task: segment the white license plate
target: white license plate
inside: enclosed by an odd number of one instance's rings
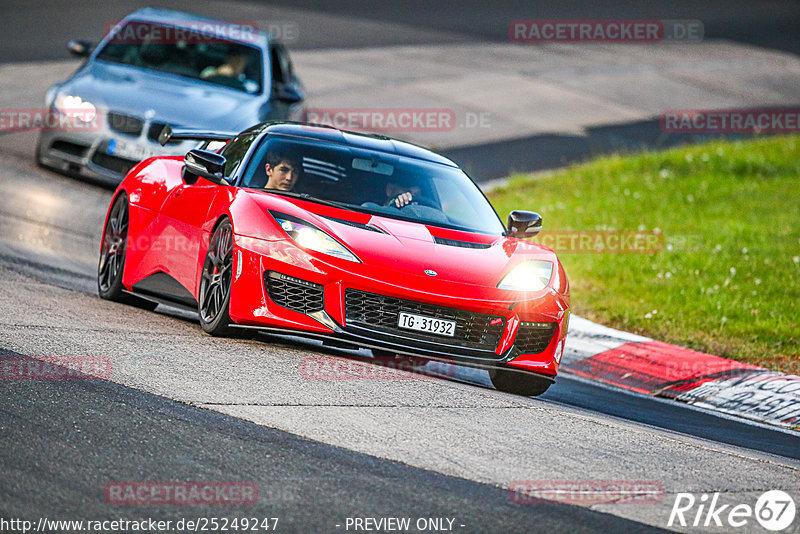
[[[401,328],[431,333],[439,335],[452,337],[455,335],[456,321],[425,316],[402,312],[399,312],[398,325]]]
[[[108,141],[107,150],[108,154],[132,160],[143,160],[155,155],[155,153],[145,147],[138,144],[126,142],[120,140],[112,139]]]

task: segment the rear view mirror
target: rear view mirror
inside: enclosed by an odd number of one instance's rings
[[[92,50],[92,43],[87,41],[79,40],[70,40],[66,46],[68,51],[72,54],[79,57],[88,57]]]
[[[193,149],[188,152],[184,159],[184,176],[187,183],[194,183],[198,177],[202,177],[216,184],[227,184],[224,175],[224,169],[226,161],[225,157],[217,153],[205,150]]]
[[[542,229],[542,216],[535,212],[519,210],[514,210],[509,213],[508,220],[508,235],[512,237],[522,238],[533,237],[537,235]]]

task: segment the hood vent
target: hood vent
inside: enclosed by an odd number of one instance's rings
[[[438,244],[465,248],[478,249],[487,249],[491,247],[491,244],[476,243],[464,241],[448,239],[434,236],[434,241]]]
[[[320,215],[320,216],[338,223],[370,231],[379,233],[386,234],[386,232],[375,226],[369,224],[365,224],[347,220],[336,218],[328,216],[324,216]]]

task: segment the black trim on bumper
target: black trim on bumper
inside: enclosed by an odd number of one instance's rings
[[[343,329],[344,333],[362,339],[370,340],[389,350],[394,350],[398,347],[402,347],[420,354],[435,354],[446,357],[450,356],[462,358],[477,359],[488,361],[500,361],[504,359],[504,355],[499,355],[493,350],[468,347],[417,339],[381,330],[374,330],[358,325],[349,324]]]
[[[363,348],[370,349],[381,349],[396,353],[401,356],[408,356],[419,357],[433,361],[454,363],[465,366],[489,370],[499,367],[511,370],[515,370],[533,375],[555,382],[556,377],[503,365],[509,360],[508,353],[499,359],[492,360],[473,358],[465,358],[460,356],[433,351],[427,351],[410,348],[405,344],[398,345],[340,330],[334,333],[313,332],[296,330],[289,330],[285,328],[231,324],[230,326],[236,328],[256,330],[271,334],[282,336],[315,339],[323,341],[332,339],[342,341],[351,344],[353,349]]]

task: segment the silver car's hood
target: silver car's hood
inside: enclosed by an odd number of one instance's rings
[[[130,114],[188,128],[195,128],[240,131],[260,121],[262,113],[269,111],[260,109],[266,100],[265,95],[255,95],[193,79],[95,60],[86,64],[58,88],[58,92],[75,95],[93,103],[100,109]]]

